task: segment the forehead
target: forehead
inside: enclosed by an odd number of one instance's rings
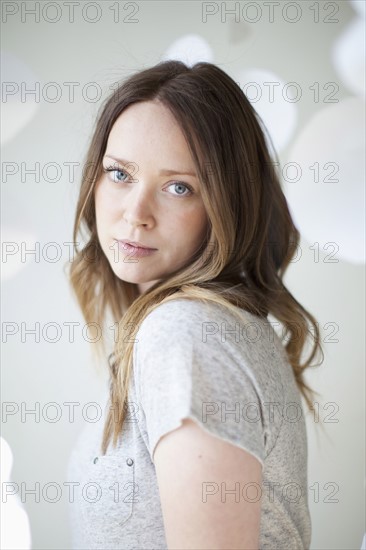
[[[152,159],[165,164],[169,161],[174,162],[182,159],[193,168],[193,163],[185,137],[178,123],[168,108],[156,101],[150,101],[133,104],[127,107],[116,120],[108,137],[107,152],[137,161],[136,157]]]

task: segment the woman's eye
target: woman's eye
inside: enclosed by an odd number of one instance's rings
[[[122,170],[117,169],[113,168],[108,168],[104,169],[105,174],[106,173],[110,172],[112,174],[111,177],[113,181],[117,183],[119,182],[123,182],[129,177],[128,173]],[[122,178],[120,176],[122,173]],[[124,176],[124,179],[121,179],[123,178]]]
[[[117,183],[125,182],[130,176],[126,171],[112,167],[102,169],[107,173],[111,173],[111,180]],[[175,187],[177,192],[174,194],[177,196],[187,196],[193,193],[192,188],[188,185],[178,181],[179,182],[174,182],[167,187]],[[188,193],[184,193],[184,191],[188,191]]]
[[[192,189],[187,185],[180,182],[173,182],[169,187],[175,186],[177,188],[183,189],[184,192],[184,188],[190,192],[185,194],[188,195],[192,193]],[[180,191],[176,194],[178,195],[185,196],[183,192]]]

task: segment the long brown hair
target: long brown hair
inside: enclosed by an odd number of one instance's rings
[[[112,437],[115,447],[124,423],[131,370],[134,339],[139,326],[147,314],[163,302],[179,298],[193,299],[222,304],[238,315],[238,307],[262,317],[274,316],[283,326],[283,344],[294,373],[297,385],[311,411],[314,391],[304,382],[304,372],[312,363],[317,353],[323,354],[318,324],[315,319],[292,295],[283,283],[283,276],[297,249],[300,235],[293,221],[265,139],[265,126],[238,84],[218,66],[202,61],[190,67],[179,61],[165,61],[138,72],[118,84],[117,90],[107,97],[100,109],[91,141],[86,156],[74,226],[74,259],[70,268],[70,282],[86,321],[104,327],[106,312],[110,312],[119,329],[113,352],[110,356],[110,402],[118,405],[117,412],[110,410],[105,423],[101,452],[105,454]],[[139,295],[137,285],[119,279],[114,273],[100,245],[97,234],[94,195],[95,186],[102,174],[102,162],[111,128],[119,116],[130,104],[158,99],[173,114],[186,138],[199,180],[202,198],[209,218],[207,237],[188,264],[175,271],[167,278],[154,284],[149,290]],[[87,231],[86,244],[80,251],[77,246],[77,237],[84,224]],[[301,361],[301,355],[308,339],[313,341],[308,359]],[[130,338],[126,338],[126,327],[134,327]],[[102,337],[99,348],[105,350],[105,343]]]

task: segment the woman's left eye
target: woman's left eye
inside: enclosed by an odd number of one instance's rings
[[[192,188],[186,184],[184,184],[180,182],[175,182],[171,184],[168,187],[174,186],[186,188],[186,189],[190,192],[185,195],[184,194],[179,192],[177,196],[185,196],[193,193]]]

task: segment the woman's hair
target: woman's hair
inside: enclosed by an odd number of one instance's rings
[[[109,410],[105,423],[101,451],[105,454],[112,437],[114,447],[121,432],[127,411],[128,390],[131,372],[134,338],[145,316],[163,302],[179,298],[186,298],[221,304],[238,316],[237,307],[262,317],[273,316],[282,324],[282,341],[294,373],[297,385],[311,411],[314,391],[304,382],[304,372],[311,364],[318,351],[323,355],[318,325],[315,319],[292,295],[283,283],[283,276],[298,247],[300,235],[293,221],[264,137],[265,126],[238,84],[219,67],[207,62],[199,62],[190,67],[179,61],[170,60],[140,71],[120,83],[116,91],[106,99],[101,107],[86,157],[74,225],[74,260],[70,268],[70,282],[86,321],[103,327],[106,312],[110,311],[119,329],[113,352],[109,355],[110,377],[110,401],[114,408]],[[201,196],[209,219],[206,238],[189,262],[140,295],[136,284],[121,280],[114,273],[101,247],[97,233],[94,194],[95,186],[102,174],[102,161],[111,129],[116,120],[129,105],[150,100],[158,101],[172,112],[186,139],[199,180]],[[87,228],[87,241],[82,250],[78,249],[76,240],[83,223]],[[314,341],[308,358],[302,362],[301,356],[309,336]],[[131,338],[126,338],[125,327],[133,327]],[[105,346],[103,336],[96,351]]]

